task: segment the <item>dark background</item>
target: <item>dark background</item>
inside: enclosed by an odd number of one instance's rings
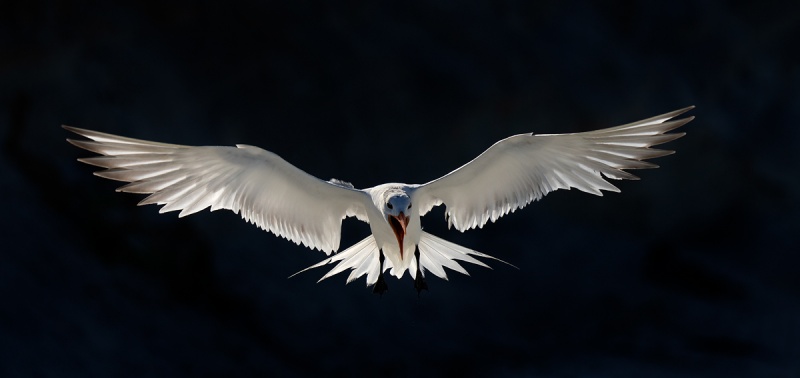
[[[616,1],[593,4],[518,1],[405,3],[160,1],[84,2],[25,0],[0,2],[0,176],[2,180],[2,251],[0,261],[0,376],[244,376],[248,375],[403,376],[800,376],[800,286],[799,221],[800,103],[800,9],[789,2]],[[173,213],[158,216],[156,206],[135,207],[141,196],[113,193],[118,184],[91,176],[93,169],[74,160],[91,154],[68,145],[60,123],[145,139],[184,144],[253,144],[270,150],[317,177],[345,179],[362,188],[390,181],[422,183],[451,171],[503,137],[524,132],[551,133],[584,131],[633,121],[696,104],[686,137],[666,145],[679,153],[656,161],[662,168],[637,172],[643,180],[616,183],[623,193],[597,197],[574,191],[560,191],[479,231],[446,230],[441,207],[423,219],[427,231],[516,264],[518,270],[491,261],[494,271],[470,265],[471,278],[451,272],[449,282],[429,278],[430,291],[417,298],[410,278],[387,280],[391,291],[379,298],[360,280],[345,287],[345,274],[315,284],[325,271],[317,269],[287,280],[287,276],[326,257],[259,230],[230,212],[203,212],[181,220]],[[368,226],[350,218],[344,222],[343,248],[366,236]]]

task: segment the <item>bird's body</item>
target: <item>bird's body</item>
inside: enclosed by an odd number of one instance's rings
[[[365,192],[369,194],[376,209],[385,208],[390,202],[393,208],[388,210],[386,216],[382,211],[375,212],[369,221],[371,231],[378,247],[399,273],[409,268],[411,258],[405,257],[412,257],[419,242],[422,232],[420,213],[413,206],[412,198],[414,187],[410,185],[397,183],[388,183],[366,189]],[[397,239],[398,234],[392,226],[399,223],[392,216],[400,217],[400,214],[408,219],[405,225],[399,225],[405,229],[401,251],[401,244]]]
[[[462,231],[482,226],[555,190],[573,188],[602,196],[601,190],[620,191],[604,179],[637,179],[624,169],[653,168],[658,166],[643,160],[673,153],[649,147],[679,138],[683,133],[665,133],[691,121],[694,117],[672,120],[690,107],[634,123],[595,131],[571,134],[521,134],[501,140],[467,164],[436,180],[423,184],[388,183],[360,190],[341,180],[322,181],[300,170],[273,153],[253,146],[219,147],[193,147],[146,141],[64,126],[68,130],[86,137],[91,140],[69,140],[73,145],[104,155],[78,160],[107,169],[95,173],[99,176],[126,182],[118,191],[151,194],[139,204],[162,204],[161,212],[180,210],[179,216],[185,216],[209,207],[213,210],[224,208],[241,214],[244,219],[287,239],[330,254],[338,250],[342,219],[351,215],[370,224],[371,236],[307,269],[337,263],[321,280],[348,269],[352,269],[348,282],[364,275],[379,293],[385,290],[382,274],[386,270],[399,279],[407,270],[414,277],[417,290],[427,288],[423,280],[424,271],[446,279],[445,267],[468,274],[456,260],[487,266],[473,257],[495,258],[440,239],[422,230],[421,217],[437,205],[445,204],[448,225]]]

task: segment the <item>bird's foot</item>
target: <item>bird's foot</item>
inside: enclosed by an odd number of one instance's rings
[[[374,285],[373,289],[373,293],[383,296],[381,295],[387,291],[388,291],[388,286],[385,281],[382,273],[378,277],[378,279]]]
[[[378,278],[373,288],[373,293],[380,295],[380,296],[388,290],[388,286],[384,279],[383,273],[384,269],[383,268],[385,257],[382,251],[383,250],[379,250],[379,265]]]
[[[429,291],[428,286],[426,282],[422,273],[422,268],[420,264],[420,254],[419,247],[417,246],[414,254],[416,262],[417,269],[416,274],[414,281],[414,286],[417,291],[419,296],[422,290]]]
[[[418,297],[422,290],[424,290],[429,291],[427,283],[420,270],[417,270],[416,276],[414,280],[414,286],[418,293]]]

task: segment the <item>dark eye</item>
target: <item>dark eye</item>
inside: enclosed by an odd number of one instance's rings
[[[409,203],[408,208],[409,209],[413,206],[411,205],[413,204]]]
[[[387,207],[390,209],[393,209],[393,205],[391,203],[387,203]]]

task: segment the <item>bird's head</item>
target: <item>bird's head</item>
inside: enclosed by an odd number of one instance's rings
[[[409,197],[404,194],[398,194],[388,197],[384,205],[383,212],[386,216],[386,220],[393,231],[398,242],[400,250],[401,260],[403,257],[403,241],[405,237],[408,224],[410,220],[409,214],[412,207],[412,204]]]

